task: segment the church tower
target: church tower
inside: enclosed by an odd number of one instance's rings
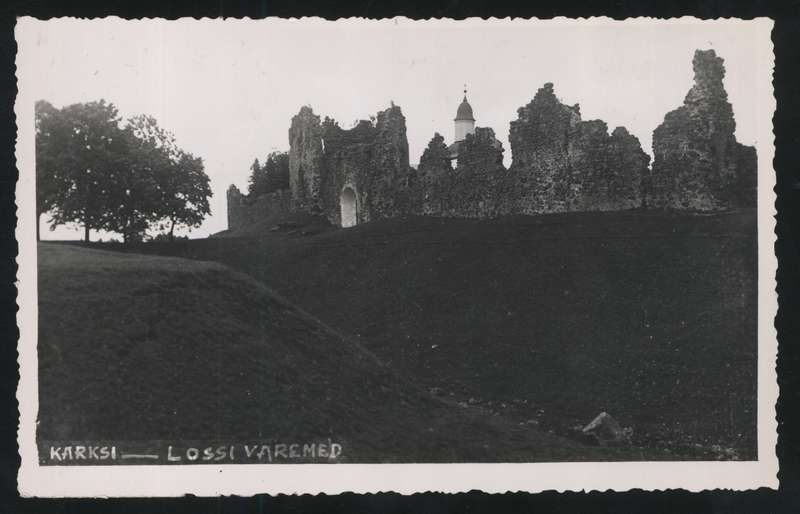
[[[466,95],[467,92],[465,87],[463,100],[459,106],[454,121],[454,139],[455,143],[465,140],[467,134],[473,134],[475,129],[475,121],[471,105],[468,103]]]

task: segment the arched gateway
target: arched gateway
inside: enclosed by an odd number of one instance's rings
[[[355,192],[352,187],[346,186],[342,191],[340,195],[341,225],[344,228],[355,226],[357,223],[357,201]]]

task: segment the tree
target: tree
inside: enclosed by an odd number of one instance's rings
[[[197,227],[210,211],[208,199],[212,193],[201,159],[181,150],[176,144],[174,136],[159,126],[154,117],[141,115],[131,118],[123,128],[115,106],[102,101],[71,105],[59,110],[43,100],[36,104],[37,222],[43,213],[50,212],[52,225],[76,221],[83,224],[87,242],[92,228],[121,233],[125,242],[141,240],[149,228],[169,222],[169,237],[173,237],[176,226]]]
[[[105,208],[104,202],[115,171],[121,166],[124,158],[124,137],[117,111],[113,104],[101,100],[84,104],[73,104],[58,111],[45,101],[37,102],[37,217],[46,212],[51,212],[53,225],[71,222],[81,223],[84,227],[84,240],[89,241],[91,228],[100,228]]]
[[[196,227],[200,225],[206,215],[210,214],[209,198],[212,194],[208,177],[204,170],[203,160],[181,150],[177,159],[168,169],[162,187],[161,205],[158,212],[170,222],[168,235],[171,241],[174,237],[174,230],[176,226]]]
[[[103,198],[103,214],[100,221],[101,229],[122,234],[124,243],[142,240],[146,231],[159,217],[162,183],[167,169],[171,167],[173,156],[176,152],[171,135],[161,129],[153,117],[141,115],[129,119],[122,135],[124,150],[117,166],[109,171],[109,182]]]
[[[258,159],[256,158],[251,166],[250,165],[251,174],[248,180],[248,193],[255,196],[263,193],[265,182],[266,184],[266,178],[265,169],[261,167]]]
[[[41,100],[35,103],[35,116],[36,180],[36,239],[40,241],[40,222],[42,214],[48,212],[54,208],[56,199],[67,188],[63,175],[64,170],[58,157],[66,146],[65,136],[69,133],[65,128],[65,120],[60,111],[54,107],[48,102]]]
[[[249,179],[248,191],[250,195],[257,196],[289,188],[289,160],[287,152],[272,152],[268,156],[263,166],[260,166],[257,158],[251,167],[251,175]]]
[[[182,150],[176,145],[174,136],[160,127],[153,116],[140,115],[129,119],[126,129],[128,151],[126,166],[118,175],[104,222],[103,227],[108,230],[121,233],[125,242],[142,240],[148,227],[156,226],[163,231],[165,223],[169,222],[168,233],[171,240],[174,236],[175,227],[181,225],[189,227],[198,226],[210,211],[209,198],[212,194],[208,177],[204,170],[202,160]]]
[[[268,157],[264,166],[267,178],[267,184],[266,188],[268,192],[289,189],[290,185],[289,168],[289,158],[287,152],[272,152]]]

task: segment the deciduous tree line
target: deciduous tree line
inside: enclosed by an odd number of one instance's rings
[[[209,199],[212,194],[202,160],[178,147],[172,134],[161,128],[153,116],[139,115],[123,121],[114,105],[103,100],[71,105],[59,109],[41,99],[35,106],[36,134],[37,241],[39,237],[39,220],[44,213],[49,214],[51,227],[67,223],[78,223],[84,226],[85,241],[89,241],[91,229],[120,233],[125,242],[141,240],[150,229],[172,238],[176,227],[197,227],[210,212]]]

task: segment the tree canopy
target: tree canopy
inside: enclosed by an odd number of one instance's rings
[[[250,195],[258,196],[280,190],[289,189],[289,158],[287,152],[271,152],[262,167],[257,158],[251,166],[251,174],[249,180],[248,191]]]
[[[49,213],[51,226],[72,222],[83,224],[87,241],[92,228],[121,234],[125,242],[142,239],[148,230],[166,231],[171,237],[176,226],[197,227],[210,211],[208,199],[212,194],[202,160],[178,148],[172,134],[161,128],[153,117],[140,115],[123,122],[113,104],[101,100],[57,109],[44,100],[36,103],[36,155],[37,223],[42,214]]]

